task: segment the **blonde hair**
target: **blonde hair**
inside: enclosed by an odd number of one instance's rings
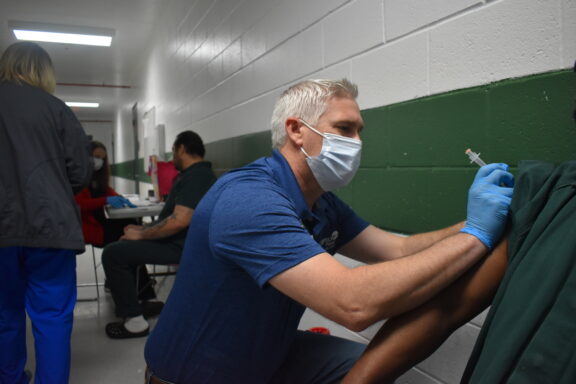
[[[357,86],[346,79],[342,79],[337,81],[317,79],[313,79],[300,82],[285,90],[275,105],[271,121],[272,143],[273,148],[279,148],[283,146],[286,140],[285,122],[288,117],[293,116],[298,117],[315,126],[320,116],[326,111],[327,103],[332,97],[348,97],[356,100],[358,93]]]
[[[46,51],[36,43],[28,42],[18,42],[11,45],[5,50],[0,59],[0,81],[11,81],[19,84],[23,82],[42,89],[50,93],[54,92],[56,85],[54,70],[50,57]]]

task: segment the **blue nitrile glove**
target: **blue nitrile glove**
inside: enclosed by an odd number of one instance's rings
[[[491,250],[495,244],[501,237],[505,229],[509,209],[512,198],[514,181],[513,175],[508,172],[508,165],[500,163],[495,163],[481,167],[477,173],[473,183],[470,188],[468,194],[467,217],[465,226],[461,231],[475,236],[485,245]]]
[[[108,196],[106,200],[108,204],[114,208],[122,208],[126,206],[129,207],[135,207],[135,205],[133,204],[127,199],[121,196]]]

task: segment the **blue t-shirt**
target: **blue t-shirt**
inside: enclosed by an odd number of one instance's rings
[[[175,284],[160,318],[146,345],[145,356],[150,369],[162,379],[180,383],[266,383],[282,363],[293,339],[305,308],[267,283],[274,276],[312,257],[324,252],[334,253],[369,225],[333,194],[325,192],[316,203],[313,212],[309,210],[291,169],[282,155],[275,150],[272,157],[260,159],[247,166],[227,173],[218,180],[197,206],[187,236]]]

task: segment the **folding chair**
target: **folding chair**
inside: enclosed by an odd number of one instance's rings
[[[97,263],[95,253],[94,245],[90,244],[85,244],[90,247],[92,256],[94,276],[94,283],[77,283],[77,287],[92,287],[92,286],[96,287],[96,298],[80,299],[76,301],[92,301],[96,300],[99,307],[100,299],[100,294],[99,287],[105,285],[99,282],[97,270],[101,263]]]

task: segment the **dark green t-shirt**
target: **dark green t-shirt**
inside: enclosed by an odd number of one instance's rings
[[[198,203],[216,180],[216,178],[212,170],[210,162],[203,161],[194,164],[182,171],[176,178],[167,198],[164,206],[159,216],[159,221],[163,220],[172,214],[176,205],[181,205],[195,210]],[[176,234],[163,240],[183,246],[187,231],[187,228]]]

